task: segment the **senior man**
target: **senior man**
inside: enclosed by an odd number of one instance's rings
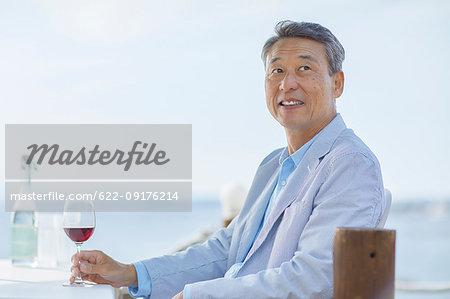
[[[282,21],[275,28],[276,35],[267,40],[261,53],[266,73],[265,80],[266,102],[271,115],[285,128],[287,147],[275,150],[264,159],[258,169],[241,212],[228,227],[220,230],[202,244],[193,246],[180,253],[149,259],[129,265],[118,263],[100,251],[83,251],[80,256],[74,255],[72,281],[80,268],[84,279],[116,286],[129,286],[132,296],[147,296],[154,298],[228,298],[332,298],[332,246],[335,228],[345,226],[375,228],[384,210],[384,191],[379,163],[371,151],[345,124],[341,116],[336,112],[335,99],[341,96],[344,84],[342,65],[344,58],[344,48],[329,30],[318,24],[301,22]]]

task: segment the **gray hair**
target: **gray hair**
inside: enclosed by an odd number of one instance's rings
[[[268,52],[273,45],[278,41],[284,38],[296,37],[310,39],[324,44],[326,52],[326,56],[329,66],[329,72],[330,76],[342,69],[342,63],[345,57],[345,51],[343,47],[336,37],[332,34],[330,30],[317,23],[303,22],[297,22],[286,20],[278,23],[275,27],[275,31],[276,35],[268,39],[263,46],[261,57],[265,66]]]

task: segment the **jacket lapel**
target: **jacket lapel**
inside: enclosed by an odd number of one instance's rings
[[[272,166],[270,172],[273,175],[269,175],[264,188],[258,197],[253,206],[250,213],[248,215],[245,220],[245,226],[242,235],[236,259],[237,263],[243,261],[253,243],[256,234],[258,230],[262,220],[269,200],[275,186],[280,169],[279,166],[278,159],[276,159],[276,164]]]

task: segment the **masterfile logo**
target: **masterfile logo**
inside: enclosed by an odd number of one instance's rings
[[[166,158],[166,151],[159,150],[153,155],[157,143],[152,143],[149,147],[147,142],[135,141],[130,152],[125,152],[117,149],[114,153],[107,150],[103,151],[99,151],[100,145],[96,144],[92,150],[86,150],[86,147],[82,147],[77,153],[71,150],[63,150],[60,152],[60,147],[56,143],[51,146],[47,144],[40,145],[32,144],[26,148],[31,150],[31,151],[26,162],[26,164],[30,165],[36,155],[38,156],[36,164],[41,165],[46,157],[48,165],[53,165],[57,164],[62,165],[70,165],[75,163],[78,165],[82,165],[86,164],[93,165],[97,163],[105,165],[115,162],[119,165],[124,164],[124,170],[128,172],[133,162],[134,156],[136,156],[135,164],[139,165],[143,164],[148,165],[152,163],[156,165],[163,165],[171,160]],[[147,149],[146,152],[138,150],[139,145],[142,145],[143,150]]]

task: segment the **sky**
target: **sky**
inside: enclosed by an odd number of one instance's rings
[[[337,106],[348,126],[354,130],[376,154],[381,164],[385,186],[392,191],[394,200],[425,198],[450,199],[450,154],[446,151],[450,146],[450,99],[448,89],[450,62],[450,1],[179,1],[0,1],[0,119],[2,124],[65,123],[79,124],[86,123],[178,123],[193,124],[193,198],[216,198],[222,187],[229,182],[238,182],[249,187],[259,162],[273,150],[286,145],[284,130],[270,115],[265,105],[263,64],[260,59],[260,49],[278,21],[286,19],[317,22],[329,28],[340,40],[347,52],[343,67],[345,77],[344,93],[337,101]],[[4,157],[4,128],[0,134],[0,155]],[[4,158],[0,162],[0,178],[4,181]]]

